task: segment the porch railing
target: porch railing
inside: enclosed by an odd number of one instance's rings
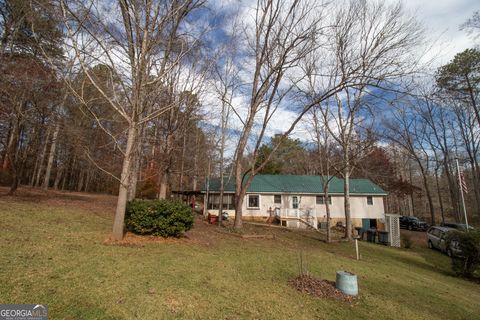
[[[306,224],[314,229],[318,229],[318,221],[316,213],[314,209],[304,208],[293,209],[291,208],[277,208],[276,213],[281,220],[297,220]]]

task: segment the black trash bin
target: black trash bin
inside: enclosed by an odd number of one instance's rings
[[[367,232],[367,241],[370,242],[375,243],[376,241],[376,229],[368,229]]]
[[[388,245],[388,234],[390,234],[386,231],[378,231],[378,242],[385,245]]]

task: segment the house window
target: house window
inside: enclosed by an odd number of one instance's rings
[[[281,195],[274,195],[274,204],[281,204]]]
[[[322,205],[325,204],[325,197],[322,195],[318,195],[320,196],[316,196],[316,204]],[[332,204],[332,200],[331,196],[328,196],[328,204],[330,205]]]
[[[211,194],[208,198],[208,204],[207,209],[210,210],[218,210],[220,207],[220,195],[218,194]],[[232,194],[224,194],[223,197],[223,209],[221,210],[233,210],[235,209],[234,202],[234,195]]]
[[[213,195],[213,194],[209,196],[208,201],[208,209],[217,210],[219,209],[219,195]]]
[[[248,208],[259,208],[259,195],[248,195]]]
[[[293,196],[292,199],[292,208],[294,209],[298,209],[299,205],[299,201],[297,196]]]
[[[373,197],[371,196],[367,196],[367,205],[373,205]]]
[[[235,209],[234,202],[234,195],[232,194],[224,194],[223,197],[223,210],[233,210]]]

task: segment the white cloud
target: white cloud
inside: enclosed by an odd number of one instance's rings
[[[432,47],[428,55],[429,60],[434,58],[433,65],[434,69],[454,58],[455,54],[474,46],[473,41],[465,32],[460,30],[459,26],[469,18],[475,10],[480,10],[480,0],[404,0],[405,9],[415,16],[425,26],[427,35],[430,40],[434,40]],[[254,31],[254,9],[255,3],[251,0],[243,1],[229,0],[213,1],[213,7],[232,13],[237,11],[241,21],[251,26],[247,30]],[[297,115],[294,111],[283,108],[279,108],[274,116],[268,129],[266,135],[270,137],[277,133],[285,132]],[[301,121],[291,136],[304,141],[311,140],[310,129],[306,121]],[[233,103],[241,117],[245,119],[247,112],[248,96],[235,96]],[[253,66],[253,61],[245,58],[247,68],[239,75],[243,82],[249,82]],[[241,129],[242,125],[236,115],[232,114],[230,128],[236,130]],[[223,29],[227,33],[231,32],[230,26],[227,21]],[[209,99],[209,105],[219,110],[219,106]],[[212,117],[212,125],[218,125],[218,117]],[[387,0],[391,3],[397,0]]]
[[[432,55],[437,55],[436,65],[439,66],[448,62],[458,53],[466,49],[474,46],[473,40],[469,37],[465,31],[460,30],[460,25],[473,15],[473,11],[480,10],[480,2],[477,0],[406,0],[404,3],[406,8],[412,11],[425,26],[428,34],[431,39],[437,39],[432,49]]]

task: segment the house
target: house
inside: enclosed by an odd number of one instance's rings
[[[256,175],[247,191],[243,204],[243,220],[267,221],[271,216],[276,216],[284,226],[295,227],[304,227],[308,225],[316,228],[319,223],[326,222],[326,210],[325,201],[329,201],[331,221],[332,225],[340,222],[344,224],[345,220],[344,209],[344,180],[333,177],[329,184],[329,198],[325,199],[322,184],[322,176],[290,175]],[[387,194],[382,188],[367,179],[350,179],[350,201],[352,222],[354,226],[367,228],[376,227],[378,223],[384,223],[385,214],[384,209],[384,198]],[[211,179],[208,185],[202,191],[207,212],[218,215],[220,179]],[[229,216],[233,217],[235,213],[234,202],[234,195],[235,187],[234,178],[224,180],[224,190],[223,211],[228,212]]]

